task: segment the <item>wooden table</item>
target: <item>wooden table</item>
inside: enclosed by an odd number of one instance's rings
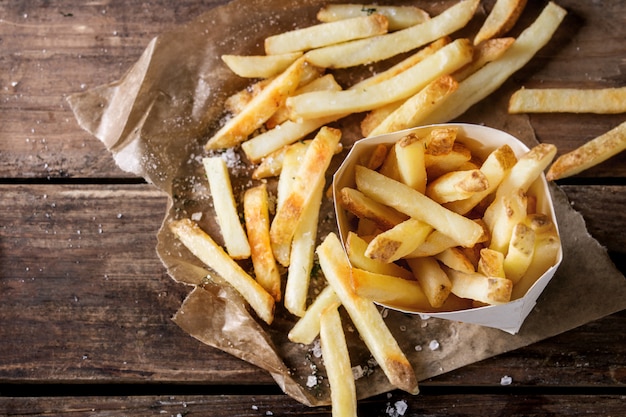
[[[150,40],[161,32],[187,21],[223,1],[66,1],[58,2],[7,0],[0,3],[0,331],[0,415],[212,415],[216,416],[329,415],[330,407],[309,408],[284,395],[265,371],[192,339],[170,320],[188,291],[170,279],[155,252],[156,234],[166,209],[166,196],[147,183],[120,170],[102,144],[78,127],[66,101],[67,95],[118,79],[136,60]],[[415,398],[398,390],[359,402],[361,415],[394,415],[388,410],[399,400],[409,406],[405,415],[525,416],[530,415],[623,415],[626,378],[626,312],[622,311],[547,340],[458,369],[421,383],[422,393]],[[619,1],[558,0],[571,12],[565,24],[578,26],[576,37],[560,48],[555,60],[543,53],[514,77],[529,84],[616,86],[626,84],[626,4]],[[626,271],[625,252],[626,155],[618,156],[576,177],[559,182],[575,209],[582,213],[591,234],[604,246],[622,273]],[[535,115],[529,117],[538,139],[555,143],[563,153],[623,122],[624,115],[582,115]],[[500,382],[505,375],[513,378],[510,386]],[[541,75],[559,73],[558,77],[546,79]]]

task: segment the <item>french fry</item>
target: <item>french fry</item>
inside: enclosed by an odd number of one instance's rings
[[[260,128],[297,88],[299,84],[305,62],[303,58],[299,58],[257,94],[251,100],[240,112],[230,119],[205,143],[205,150],[211,150],[227,148],[235,146],[246,140],[256,129]]]
[[[320,265],[326,278],[349,315],[355,327],[374,358],[385,374],[392,385],[407,392],[414,394],[419,392],[417,380],[414,370],[386,325],[376,306],[371,301],[356,295],[351,288],[351,268],[340,241],[336,234],[331,232],[316,249]]]
[[[434,80],[413,96],[408,99],[392,112],[377,126],[367,136],[374,136],[415,127],[440,105],[448,95],[452,93],[459,86],[454,78],[446,74]]]
[[[428,235],[433,230],[430,225],[418,219],[411,218],[379,234],[369,243],[365,253],[366,257],[385,263],[390,263],[402,258],[416,249],[419,245],[423,243]]]
[[[473,263],[468,257],[466,253],[460,248],[455,247],[451,247],[433,256],[435,260],[436,259],[447,267],[464,272],[469,273],[475,272],[475,268]]]
[[[436,259],[429,257],[423,257],[419,258],[414,258],[407,260],[409,266],[424,292],[431,306],[437,308],[443,306],[445,302],[448,298],[451,291],[452,284],[446,273],[442,269]]]
[[[488,248],[480,249],[480,258],[478,262],[477,272],[481,274],[486,276],[493,277],[506,278],[504,268],[504,256],[501,251],[493,250]]]
[[[239,114],[250,102],[254,97],[261,93],[264,88],[271,83],[272,79],[263,79],[249,85],[245,88],[234,93],[225,100],[224,107],[227,113],[234,115]]]
[[[318,133],[306,150],[291,191],[283,203],[278,207],[270,228],[270,237],[274,254],[278,262],[284,266],[288,266],[291,242],[297,225],[311,200],[317,185],[325,182],[325,173],[341,136],[341,131],[333,128],[323,127]]]
[[[194,222],[188,218],[171,222],[169,228],[180,241],[201,261],[236,289],[248,303],[260,318],[270,325],[274,318],[275,300],[260,284],[249,275],[207,234]]]
[[[352,41],[341,44],[316,49],[305,53],[306,60],[314,65],[326,68],[346,68],[380,61],[416,49],[436,40],[453,33],[465,26],[473,16],[478,5],[479,0],[464,0],[424,22],[399,31],[365,39]]]
[[[425,241],[412,252],[404,257],[408,259],[418,257],[434,256],[450,248],[458,246],[458,243],[451,237],[435,229],[426,239]]]
[[[226,54],[221,56],[222,61],[228,66],[230,70],[241,77],[250,78],[269,78],[279,74],[285,70],[297,59],[302,56],[302,52],[292,52],[279,55],[256,55],[252,56],[234,55]]]
[[[623,123],[603,134],[591,140],[574,150],[558,157],[550,167],[546,175],[546,180],[553,181],[575,175],[583,171],[601,163],[626,149],[626,122]]]
[[[237,208],[237,204],[234,197],[228,169],[225,161],[219,156],[207,157],[202,160],[206,175],[208,180],[216,215],[216,219],[226,247],[228,254],[235,259],[242,259],[250,257],[251,251],[246,233],[239,219]]]
[[[285,32],[266,38],[264,44],[266,55],[284,54],[299,51],[305,51],[326,46],[345,42],[357,39],[368,38],[386,33],[388,29],[388,22],[387,18],[379,14],[372,14],[372,15],[356,17],[335,22],[322,23],[303,28]]]
[[[284,146],[280,148],[263,158],[251,175],[253,179],[261,179],[280,175],[282,171],[285,158],[289,151],[289,149],[298,148],[306,149],[308,143],[304,141],[299,141],[287,146]]]
[[[381,230],[387,230],[406,220],[407,216],[388,206],[382,203],[372,200],[356,189],[346,187],[340,190],[340,197],[339,202],[343,208],[360,218],[368,219],[375,223]]]
[[[375,13],[383,15],[388,19],[388,27],[389,31],[393,31],[406,28],[424,22],[430,18],[429,14],[422,9],[414,6],[388,6],[360,4],[328,4],[321,8],[317,14],[317,19],[322,22],[329,22],[347,19],[362,16],[370,15]]]
[[[484,190],[473,194],[467,198],[462,200],[450,202],[445,204],[446,208],[463,215],[468,213],[489,195],[495,191],[506,174],[517,161],[517,158],[509,145],[503,145],[490,153],[481,166],[480,169],[488,181],[488,187]]]
[[[515,284],[522,278],[531,264],[535,248],[535,231],[523,223],[518,223],[513,230],[507,253],[503,265],[505,276]]]
[[[408,280],[394,276],[381,274],[357,268],[352,268],[352,287],[355,293],[359,296],[387,306],[393,306],[394,308],[407,309],[415,311],[428,311],[432,310],[430,303],[419,283],[414,279]]]
[[[387,80],[366,88],[351,89],[333,92],[327,91],[311,92],[287,98],[287,105],[290,109],[290,118],[294,120],[314,118],[365,111],[407,98],[415,94],[432,81],[442,75],[450,73],[463,66],[471,60],[472,52],[472,47],[468,39],[457,39],[424,59],[412,67]]]
[[[544,8],[536,20],[520,34],[509,48],[503,53],[501,57],[487,64],[459,83],[457,90],[448,96],[445,103],[423,121],[423,125],[446,122],[455,119],[476,103],[480,101],[496,90],[514,73],[528,63],[533,56],[544,46],[548,43],[566,15],[566,10],[551,1]]]
[[[462,171],[452,171],[444,174],[429,183],[425,193],[428,197],[441,204],[453,201],[463,200],[470,197],[475,193],[486,190],[489,186],[488,178],[478,169],[471,169]]]
[[[352,370],[349,353],[340,315],[336,306],[325,310],[320,317],[320,345],[330,387],[330,391],[332,416],[339,417],[357,416],[357,403],[355,382]]]
[[[525,7],[527,2],[526,0],[497,0],[491,11],[480,29],[474,39],[474,44],[478,44],[487,40],[504,34],[512,29]]]
[[[261,184],[247,190],[244,194],[243,201],[243,208],[244,216],[251,252],[251,257],[256,279],[277,302],[281,300],[281,277],[273,255],[269,237],[269,212],[267,188],[266,184]]]
[[[446,155],[455,150],[454,146],[457,136],[459,130],[455,127],[439,127],[431,130],[426,137],[427,144],[425,154],[430,156],[425,157],[425,164],[427,164],[426,159],[431,158],[430,165],[434,162],[432,158],[436,156]]]
[[[473,57],[472,61],[464,67],[456,71],[452,74],[458,82],[462,81],[478,70],[488,63],[497,59],[512,45],[515,40],[513,37],[508,37],[504,38],[497,38],[485,40],[477,45],[475,45]]]
[[[354,232],[349,232],[345,244],[346,252],[352,266],[358,268],[382,275],[389,275],[401,278],[407,280],[412,280],[413,276],[410,271],[394,263],[384,263],[368,257],[364,254],[369,244]]]
[[[314,258],[314,251],[317,235],[319,211],[323,194],[324,183],[320,182],[314,192],[310,203],[306,207],[301,220],[298,224],[294,233],[291,249],[290,258],[285,290],[284,304],[288,311],[297,316],[301,316],[305,313],[310,279]]]
[[[471,160],[472,156],[471,151],[464,145],[458,142],[454,142],[450,152],[443,154],[434,154],[429,152],[427,147],[427,149],[424,160],[426,167],[428,179],[432,180],[448,172],[457,170],[466,163]]]
[[[336,308],[342,304],[331,286],[326,286],[317,296],[308,308],[305,313],[296,323],[288,333],[288,339],[293,342],[307,345],[313,342],[320,332],[320,315],[329,308]]]
[[[381,167],[385,160],[387,156],[388,152],[387,146],[383,144],[378,144],[371,153],[366,161],[362,164],[370,169],[376,170]]]
[[[423,193],[426,191],[427,176],[425,164],[425,154],[428,144],[426,139],[418,137],[417,135],[409,134],[395,143],[395,158],[397,165],[398,174],[400,181],[414,189]]]
[[[491,277],[476,273],[470,274],[450,269],[445,269],[452,284],[451,292],[459,297],[471,299],[483,303],[491,305],[497,305],[506,303],[510,301],[513,288],[513,284],[509,279],[498,277]]]
[[[483,230],[481,226],[469,219],[452,212],[415,190],[397,181],[390,179],[379,173],[360,166],[355,166],[355,175],[357,187],[367,196],[377,201],[388,205],[409,216],[423,221],[443,233],[449,236],[461,246],[473,246],[483,235]]]
[[[537,89],[523,88],[514,92],[509,101],[508,113],[554,113],[558,112],[567,113],[617,114],[626,112],[626,86],[616,88],[601,88],[595,89],[573,88],[553,88]]]

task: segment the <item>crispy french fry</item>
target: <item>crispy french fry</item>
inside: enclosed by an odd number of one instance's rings
[[[171,222],[169,228],[180,241],[201,261],[237,290],[262,320],[269,324],[273,321],[274,316],[275,300],[260,284],[249,275],[207,234],[194,222],[188,218]]]
[[[387,230],[406,220],[407,216],[390,207],[369,198],[358,190],[346,187],[340,190],[340,197],[339,202],[343,208],[360,218],[368,219],[374,222],[381,230]]]
[[[524,276],[532,260],[535,248],[535,231],[523,223],[519,223],[514,227],[506,256],[503,265],[505,276],[515,284]]]
[[[451,237],[435,229],[426,239],[424,243],[419,246],[411,253],[405,256],[406,259],[417,257],[433,256],[453,247],[458,246],[458,243]]]
[[[308,52],[305,55],[308,61],[314,65],[326,68],[346,68],[374,62],[389,58],[418,48],[445,36],[453,33],[465,26],[473,16],[478,5],[479,0],[463,0],[436,16],[422,23],[396,32],[374,37],[316,49]]]
[[[475,37],[474,44],[478,44],[492,38],[503,35],[510,30],[514,26],[525,7],[527,2],[526,0],[497,0],[482,26]]]
[[[340,315],[336,307],[327,308],[320,316],[320,345],[330,387],[332,417],[342,417],[357,416],[357,403],[355,382],[352,370],[349,353]]]
[[[470,273],[475,272],[475,268],[473,263],[468,257],[466,253],[460,248],[455,247],[451,247],[433,256],[435,260],[436,259],[446,266],[452,269],[458,270],[463,272]]]
[[[552,181],[575,175],[604,161],[626,149],[626,121],[611,130],[591,140],[574,150],[558,157],[550,167],[546,175],[546,179]]]
[[[358,268],[382,275],[389,275],[401,278],[407,280],[412,280],[413,276],[410,271],[394,263],[384,263],[370,258],[365,255],[368,243],[360,237],[355,232],[349,232],[345,244],[346,252],[352,266]]]
[[[369,244],[365,252],[365,256],[383,263],[391,263],[414,251],[419,245],[423,243],[428,235],[433,230],[430,225],[418,219],[411,218],[377,235]]]
[[[514,73],[525,65],[541,48],[547,44],[566,15],[566,10],[551,1],[543,10],[537,19],[518,36],[513,44],[503,53],[501,57],[487,64],[464,80],[460,82],[456,91],[449,95],[444,104],[423,121],[423,125],[446,122],[455,119],[476,103],[482,100],[498,88]]]
[[[240,112],[226,122],[208,141],[204,146],[208,150],[227,148],[235,146],[246,140],[256,129],[260,128],[297,88],[299,84],[305,62],[303,58],[299,58],[282,73],[274,79],[254,97],[250,101]]]
[[[367,196],[379,202],[386,204],[411,217],[421,220],[450,237],[462,246],[473,246],[483,235],[483,230],[481,226],[469,219],[452,212],[415,190],[399,182],[388,178],[376,172],[360,166],[355,166],[355,175],[357,187]]]
[[[262,79],[233,94],[226,99],[224,105],[226,112],[235,115],[239,114],[250,102],[257,95],[273,80],[271,79]]]
[[[465,79],[488,63],[497,59],[512,45],[515,40],[513,37],[507,37],[505,38],[499,38],[489,39],[482,42],[475,46],[474,51],[473,58],[471,62],[462,68],[456,71],[452,74],[457,81],[459,82]]]
[[[324,183],[319,183],[311,199],[311,203],[306,207],[301,219],[296,228],[292,242],[289,266],[287,276],[285,291],[284,304],[288,311],[297,316],[301,316],[305,313],[306,307],[306,302],[309,290],[310,276],[314,260],[314,251],[317,235],[319,211],[323,194]]]
[[[490,153],[481,166],[480,169],[488,181],[488,187],[484,190],[473,194],[466,199],[452,202],[445,204],[448,209],[464,215],[471,211],[475,207],[487,196],[495,191],[506,174],[517,161],[517,158],[511,148],[507,145],[503,145]]]
[[[453,201],[463,200],[470,197],[475,193],[486,190],[489,186],[489,181],[482,171],[475,169],[460,171],[452,171],[444,174],[429,183],[425,193],[428,197],[441,204]]]
[[[431,311],[432,309],[428,299],[418,282],[414,279],[409,280],[390,275],[386,275],[356,268],[352,268],[352,286],[355,293],[359,296],[387,306],[392,306],[395,308],[406,309],[416,311]]]
[[[510,301],[513,287],[513,283],[509,279],[498,277],[491,277],[476,273],[470,274],[450,269],[445,269],[452,284],[451,292],[459,297],[464,298],[472,299],[485,304],[494,305],[503,304]]]
[[[331,286],[326,286],[317,296],[301,318],[295,324],[288,334],[288,339],[295,343],[301,343],[307,345],[312,343],[319,334],[320,330],[320,316],[322,312],[329,308],[338,307],[341,303]]]
[[[325,174],[341,136],[340,130],[323,126],[307,148],[291,190],[282,205],[278,207],[270,228],[270,236],[274,254],[278,262],[284,266],[289,266],[289,256],[292,239],[297,225],[311,200],[317,185],[325,182]]]
[[[472,52],[472,47],[468,39],[457,39],[424,59],[412,67],[387,80],[365,88],[351,89],[334,92],[326,91],[311,92],[287,98],[287,105],[290,109],[291,120],[306,119],[365,111],[407,98],[417,93],[429,83],[442,75],[450,73],[463,66],[471,60]]]
[[[381,167],[384,162],[386,158],[388,153],[388,149],[386,145],[382,144],[378,144],[371,153],[367,159],[368,160],[362,161],[365,163],[361,164],[371,169],[376,170]]]
[[[279,74],[285,70],[297,59],[302,56],[302,52],[293,52],[279,55],[255,55],[251,56],[235,55],[226,54],[221,56],[222,61],[236,74],[242,77],[249,78],[269,78]]]
[[[354,294],[351,285],[351,268],[340,241],[336,234],[330,232],[316,250],[322,271],[348,313],[353,323],[372,355],[386,375],[392,385],[407,392],[414,394],[419,392],[417,380],[414,370],[386,325],[376,306],[369,300]]]
[[[409,134],[395,143],[395,157],[397,165],[399,179],[405,184],[418,191],[424,193],[426,189],[427,177],[425,162],[425,155],[427,144],[426,139],[418,137],[417,135]]]
[[[324,22],[329,22],[369,15],[376,13],[383,15],[388,19],[388,26],[390,31],[402,29],[424,22],[430,18],[429,14],[422,9],[414,6],[388,6],[360,4],[327,4],[318,11],[317,16],[317,20]]]
[[[259,179],[276,176],[280,175],[282,171],[285,157],[289,150],[296,147],[305,149],[308,143],[304,141],[299,141],[287,146],[282,147],[263,158],[252,174],[252,179]]]
[[[424,257],[420,258],[412,258],[407,261],[415,277],[426,295],[431,306],[437,308],[442,307],[450,295],[452,284],[446,273],[442,269],[436,259],[429,257]]]
[[[386,33],[388,29],[388,22],[387,18],[379,14],[372,14],[372,15],[356,17],[335,22],[322,23],[303,28],[285,32],[266,38],[264,44],[266,54],[271,55],[288,53],[298,51],[304,51],[358,39],[368,38]]]
[[[472,156],[471,151],[464,145],[458,142],[454,142],[451,151],[445,154],[432,154],[427,150],[424,161],[426,166],[427,174],[429,180],[433,180],[438,177],[448,172],[457,170],[466,163],[471,160]]]
[[[431,130],[426,137],[427,144],[425,154],[430,156],[424,159],[435,157],[435,156],[446,155],[455,150],[454,146],[457,136],[459,130],[455,127],[439,127]],[[433,164],[432,160],[428,163]]]
[[[453,92],[458,86],[457,81],[452,77],[446,74],[434,80],[413,96],[408,99],[397,108],[390,113],[381,123],[368,134],[368,136],[374,136],[415,127],[417,126],[443,102],[447,96]]]
[[[235,259],[241,259],[250,257],[251,251],[246,233],[239,219],[237,208],[237,204],[234,197],[229,174],[226,162],[219,156],[207,157],[202,160],[208,180],[218,225],[223,238],[228,254]]]
[[[558,112],[569,113],[581,113],[614,114],[626,112],[626,86],[616,88],[601,88],[595,89],[573,88],[557,88],[531,89],[523,88],[513,93],[509,101],[508,113],[554,113]]]
[[[281,300],[281,277],[273,255],[269,237],[269,212],[267,188],[266,184],[261,184],[247,190],[244,194],[243,201],[244,216],[251,252],[251,257],[256,279],[273,297],[277,302]]]
[[[504,268],[504,256],[501,252],[487,248],[485,248],[480,250],[480,258],[478,262],[477,272],[481,274],[486,276],[493,277],[506,278]]]

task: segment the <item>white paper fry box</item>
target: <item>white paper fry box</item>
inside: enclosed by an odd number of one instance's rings
[[[502,131],[484,126],[468,124],[446,124],[425,126],[370,138],[362,139],[355,144],[334,176],[333,183],[336,214],[340,237],[344,244],[353,224],[350,214],[345,211],[338,202],[339,191],[345,187],[355,187],[355,167],[377,145],[382,144],[391,145],[410,133],[416,133],[421,136],[438,127],[455,127],[459,130],[457,140],[467,146],[473,154],[484,159],[490,152],[507,143],[518,157],[529,151],[528,147],[511,135]],[[539,297],[555,273],[562,260],[562,249],[560,246],[555,262],[526,292],[523,296],[504,304],[486,306],[455,311],[438,312],[424,311],[413,311],[382,304],[386,307],[410,313],[426,315],[456,321],[476,324],[500,329],[511,334],[517,333]],[[529,193],[536,196],[536,211],[548,215],[557,227],[556,218],[547,182],[543,174],[529,187]]]

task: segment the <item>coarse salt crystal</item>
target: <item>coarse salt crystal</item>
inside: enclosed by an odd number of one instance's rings
[[[512,377],[506,375],[502,377],[500,383],[503,386],[509,385],[513,382]]]

